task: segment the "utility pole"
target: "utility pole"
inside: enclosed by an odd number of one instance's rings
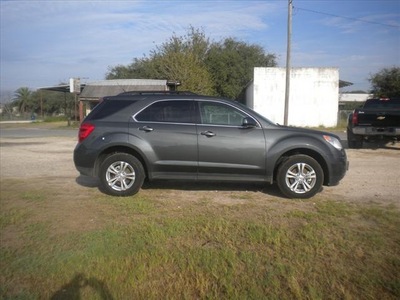
[[[291,43],[292,21],[292,4],[293,0],[288,0],[288,15],[287,36],[287,48],[286,69],[286,82],[285,95],[284,116],[284,125],[287,126],[288,124],[289,101],[290,84],[290,80],[291,58]]]

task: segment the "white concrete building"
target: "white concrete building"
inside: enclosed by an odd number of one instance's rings
[[[326,127],[333,127],[337,125],[339,90],[339,73],[338,68],[291,68],[291,74],[290,91],[288,115],[288,125],[294,126],[311,127],[325,126]],[[246,90],[246,105],[263,115],[275,123],[284,124],[284,117],[286,72],[286,68],[254,68],[254,79],[248,86]]]

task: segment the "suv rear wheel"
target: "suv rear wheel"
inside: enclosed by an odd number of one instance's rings
[[[311,157],[306,155],[293,155],[283,162],[279,167],[277,174],[277,184],[282,193],[289,198],[310,198],[320,191],[324,180],[323,170],[317,161]]]
[[[145,176],[144,169],[140,161],[135,157],[129,154],[123,153],[115,153],[106,158],[101,165],[99,174],[100,184],[100,188],[106,193],[115,196],[128,196],[136,194],[140,189],[143,184]]]

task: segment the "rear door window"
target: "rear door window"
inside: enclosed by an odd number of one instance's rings
[[[138,121],[145,122],[156,122],[179,123],[194,123],[194,106],[193,101],[183,100],[184,101],[175,100],[170,101],[159,101],[152,104],[137,114],[134,118]]]

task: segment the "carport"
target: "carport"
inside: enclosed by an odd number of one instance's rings
[[[174,91],[181,83],[174,81],[151,79],[116,79],[114,80],[107,80],[97,81],[80,85],[80,93],[77,93],[76,99],[79,103],[79,120],[82,121],[87,114],[99,103],[100,99],[106,96],[112,96],[129,91]],[[65,101],[66,101],[66,93],[70,93],[70,83],[61,85],[49,87],[39,88],[39,90],[45,90],[50,91],[63,92]],[[77,103],[75,103],[75,110],[77,106]]]
[[[171,91],[175,90],[179,83],[174,81],[147,79],[118,79],[114,80],[106,80],[87,83],[79,96],[79,115],[81,120],[99,103],[100,99],[106,96],[112,96],[129,91]]]
[[[40,91],[44,90],[47,91],[60,92],[64,93],[65,111],[67,106],[67,101],[66,97],[67,93],[71,93],[69,84],[60,84],[60,85],[48,87],[44,87],[37,89]],[[82,92],[86,85],[87,84],[80,84],[80,92]],[[42,93],[40,93],[40,103],[42,109],[43,105]],[[75,99],[75,116],[77,115],[76,108],[76,96]],[[67,121],[70,122],[70,120]]]

